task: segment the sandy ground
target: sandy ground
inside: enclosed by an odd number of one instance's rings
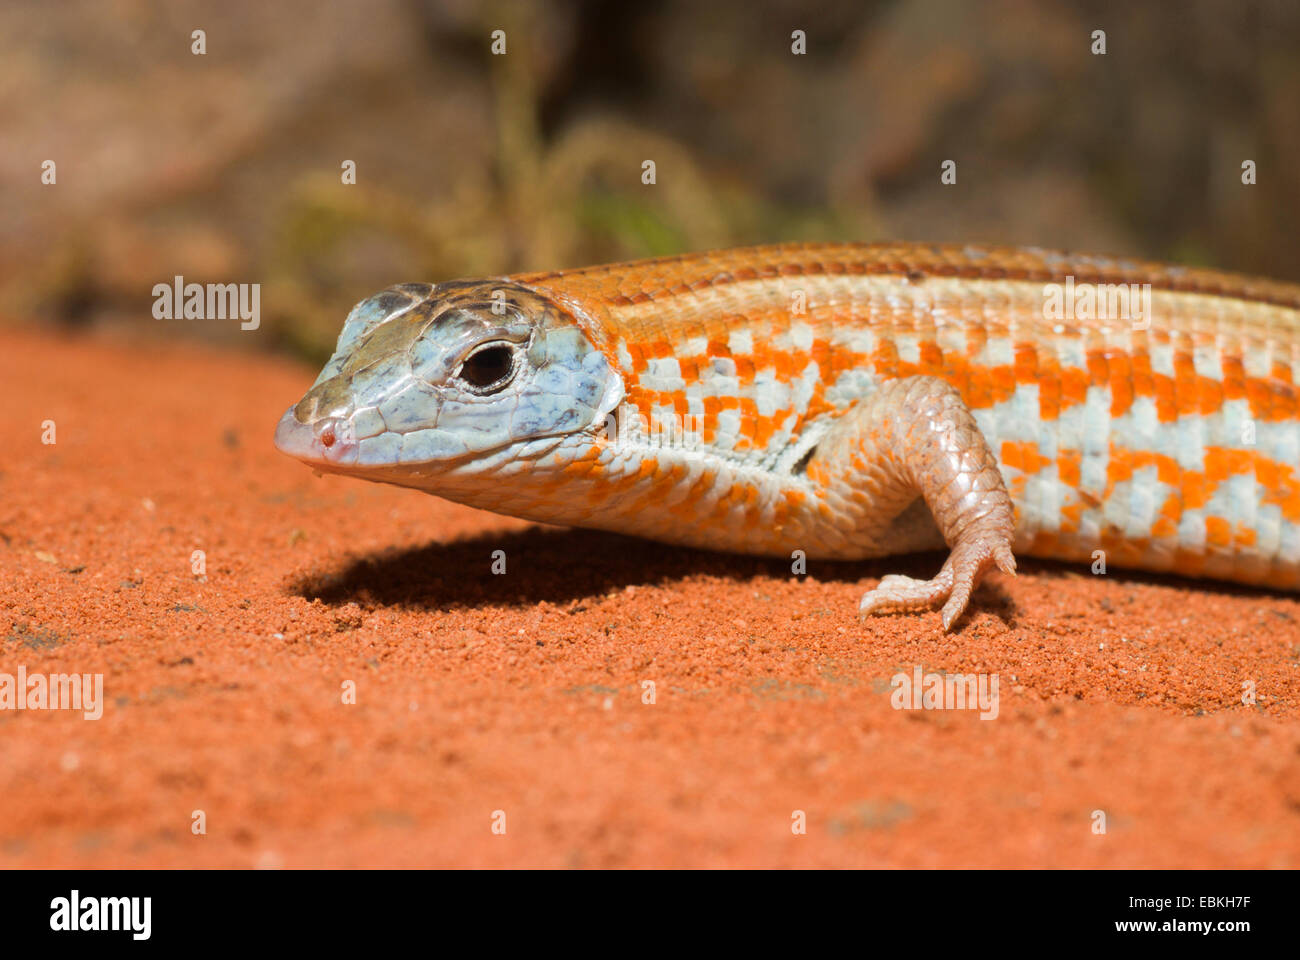
[[[315,374],[289,362],[186,346],[140,347],[4,332],[0,346],[0,674],[103,673],[105,706],[97,721],[72,710],[0,710],[0,865],[949,866],[1296,866],[1300,861],[1300,602],[1263,592],[1023,561],[1021,576],[981,588],[974,613],[955,636],[941,636],[937,614],[857,622],[856,599],[885,572],[930,575],[937,556],[858,565],[814,565],[803,579],[778,562],[701,553],[597,533],[536,528],[408,491],[313,475],[271,448],[273,424]],[[996,720],[971,711],[894,710],[890,677],[923,671],[997,673],[1001,697]],[[491,573],[494,550],[505,551],[507,573]],[[193,551],[204,551],[206,577],[193,573]],[[45,420],[54,420],[56,444],[41,443]],[[1253,681],[1257,703],[1241,704],[1244,681]]]

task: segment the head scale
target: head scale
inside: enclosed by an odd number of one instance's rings
[[[357,305],[347,318],[334,353],[307,394],[282,417],[274,438],[278,449],[321,470],[368,475],[395,482],[416,481],[452,471],[472,470],[494,460],[504,460],[543,438],[561,439],[602,429],[603,419],[623,398],[623,382],[586,332],[591,326],[552,297],[508,280],[397,285]]]

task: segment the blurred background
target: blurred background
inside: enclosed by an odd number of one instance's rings
[[[1194,0],[1137,4],[1122,0],[920,0],[537,2],[231,0],[5,0],[0,12],[0,321],[147,338],[201,337],[322,359],[353,302],[393,283],[555,268],[738,244],[779,241],[891,239],[1029,244],[1148,257],[1300,280],[1300,4],[1292,0]],[[152,288],[180,273],[187,282],[261,283],[262,329],[241,334],[237,322],[153,319]],[[1241,184],[1242,161],[1256,161],[1258,185]],[[944,160],[957,162],[956,185],[939,182]],[[43,161],[57,162],[57,184],[41,184]],[[506,55],[491,55],[492,31],[505,31]],[[1092,31],[1105,30],[1106,55],[1093,55]],[[792,54],[793,30],[806,32],[806,55]],[[191,53],[193,30],[205,30],[206,54]],[[356,185],[340,182],[345,160],[356,162]],[[655,161],[657,183],[641,183],[643,161]]]

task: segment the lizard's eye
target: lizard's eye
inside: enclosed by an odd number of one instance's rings
[[[474,394],[491,394],[499,391],[509,384],[516,372],[515,351],[507,345],[496,343],[481,347],[464,360],[456,377],[466,384]]]

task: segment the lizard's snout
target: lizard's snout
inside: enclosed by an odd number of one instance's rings
[[[316,465],[329,465],[355,463],[357,456],[358,446],[351,421],[345,418],[325,416],[308,423],[299,420],[297,415],[298,405],[287,410],[278,423],[274,438],[275,446],[282,452],[306,463]]]

